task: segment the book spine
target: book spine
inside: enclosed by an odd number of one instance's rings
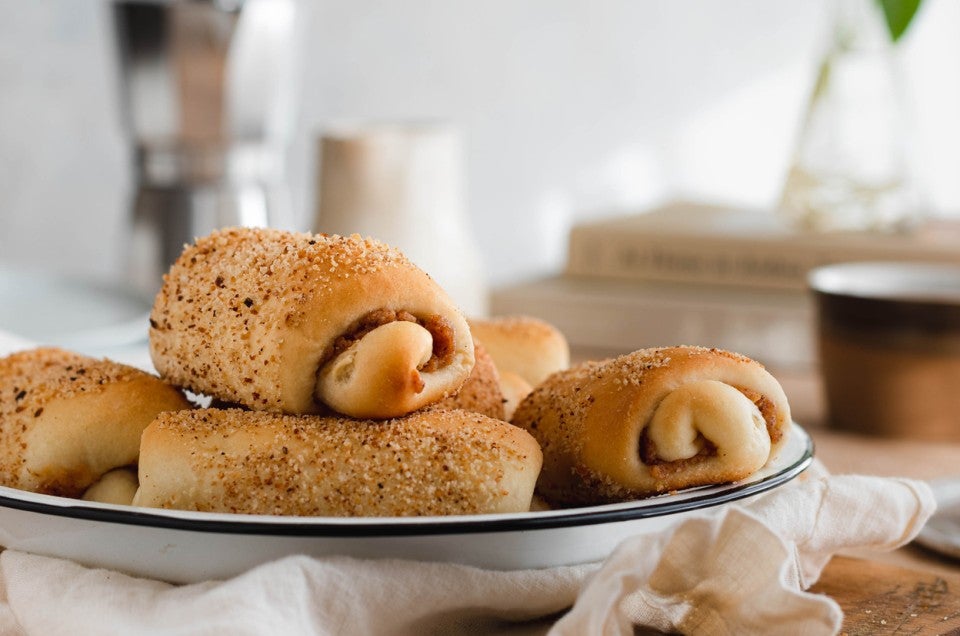
[[[830,255],[821,250],[793,249],[784,242],[753,244],[732,239],[718,240],[712,238],[667,236],[644,236],[631,233],[620,236],[581,227],[571,231],[566,272],[571,275],[604,277],[619,279],[672,281],[798,289],[806,286],[806,276],[811,268],[830,262]]]
[[[495,289],[491,297],[492,315],[532,315],[548,320],[564,333],[573,351],[593,351],[592,355],[618,355],[646,347],[682,344],[716,347],[736,351],[779,369],[808,369],[813,367],[816,348],[813,339],[813,299],[805,292],[769,290],[722,289],[712,286],[596,281],[557,277]]]
[[[960,252],[952,247],[936,246],[882,239],[849,241],[841,237],[804,236],[795,238],[755,239],[730,237],[713,237],[626,232],[619,234],[597,228],[576,227],[571,231],[566,271],[567,275],[619,279],[734,285],[788,289],[806,289],[808,272],[818,266],[842,262],[878,260],[960,263]]]

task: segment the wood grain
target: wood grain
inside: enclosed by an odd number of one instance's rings
[[[836,600],[845,613],[841,634],[852,636],[895,634],[937,634],[960,635],[960,575],[946,575],[909,569],[882,563],[846,557],[835,557],[826,567],[820,580],[810,591],[827,595]]]

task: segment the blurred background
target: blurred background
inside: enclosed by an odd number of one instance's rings
[[[289,214],[279,222],[301,230],[313,228],[317,190],[317,140],[326,129],[345,120],[439,120],[454,124],[462,135],[466,218],[490,284],[501,285],[562,268],[569,228],[574,222],[644,207],[677,195],[771,210],[779,199],[834,12],[833,2],[662,0],[432,2],[417,0],[405,2],[297,0],[290,30],[289,99],[283,155],[289,190]],[[123,126],[121,73],[110,3],[103,0],[0,0],[0,260],[110,280],[125,277],[124,243],[129,241],[130,198],[135,187],[135,171]],[[896,51],[914,127],[910,149],[926,212],[950,216],[960,207],[960,53],[960,5],[949,0],[927,0]]]
[[[884,258],[960,262],[960,3],[943,0],[726,0],[646,0],[478,2],[279,0],[0,0],[0,295],[0,329],[93,352],[118,339],[144,347],[143,317],[167,267],[184,243],[224,225],[266,225],[299,230],[369,234],[398,246],[442,284],[470,315],[527,313],[560,326],[581,358],[679,342],[735,349],[777,368],[810,371],[816,363],[813,308],[804,276],[811,267],[837,261]],[[63,337],[64,311],[82,339]]]

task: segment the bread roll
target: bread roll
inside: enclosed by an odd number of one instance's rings
[[[500,384],[500,389],[504,397],[504,417],[507,421],[511,420],[516,409],[520,403],[532,390],[531,385],[519,375],[513,372],[507,371],[499,372]]]
[[[492,357],[501,375],[514,372],[534,388],[554,372],[568,368],[570,364],[570,350],[566,339],[556,327],[540,319],[527,316],[509,316],[490,319],[469,319],[470,329],[475,339],[481,343]]]
[[[784,444],[791,422],[789,406],[780,384],[758,363],[736,353],[696,347],[646,349],[603,362],[588,362],[552,376],[521,403],[511,421],[531,432],[543,448],[544,464],[537,491],[554,504],[593,504],[628,500],[687,487],[741,480],[761,468]]]
[[[133,469],[125,467],[112,470],[106,473],[97,481],[86,489],[82,497],[83,500],[120,505],[131,505],[138,488],[137,474]]]
[[[457,393],[436,403],[429,408],[433,409],[452,410],[460,409],[483,414],[494,419],[507,420],[505,409],[506,399],[501,389],[500,377],[492,359],[481,345],[475,343],[475,365],[468,379]]]
[[[190,405],[179,390],[140,370],[106,360],[99,360],[53,348],[39,348],[16,353],[0,360],[0,482],[6,486],[54,495],[78,497],[104,474],[115,468],[133,465],[137,462],[141,431],[161,412],[188,409]]]
[[[139,468],[140,486],[133,505],[203,511],[284,515],[329,516],[412,516],[528,511],[542,458],[536,442],[524,431],[503,422],[465,411],[421,411],[402,418],[379,422],[316,416],[293,416],[251,411],[203,409],[162,415],[144,431]]]
[[[166,276],[151,313],[150,344],[152,359],[163,377],[190,390],[254,409],[296,414],[325,412],[324,406],[354,417],[385,418],[403,415],[451,395],[463,384],[474,364],[474,345],[465,319],[440,287],[396,250],[371,239],[294,233],[267,229],[232,228],[216,232],[187,247]]]

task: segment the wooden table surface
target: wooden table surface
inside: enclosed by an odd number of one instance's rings
[[[960,562],[912,544],[892,552],[884,553],[869,551],[845,553],[833,559],[812,591],[826,594],[837,600],[845,615],[843,634],[960,634]],[[827,423],[819,379],[809,374],[776,373],[789,397],[795,420],[811,433],[816,447],[815,453],[830,472],[907,477],[927,480],[960,475],[960,442],[927,442],[905,439],[886,439],[832,430]]]

